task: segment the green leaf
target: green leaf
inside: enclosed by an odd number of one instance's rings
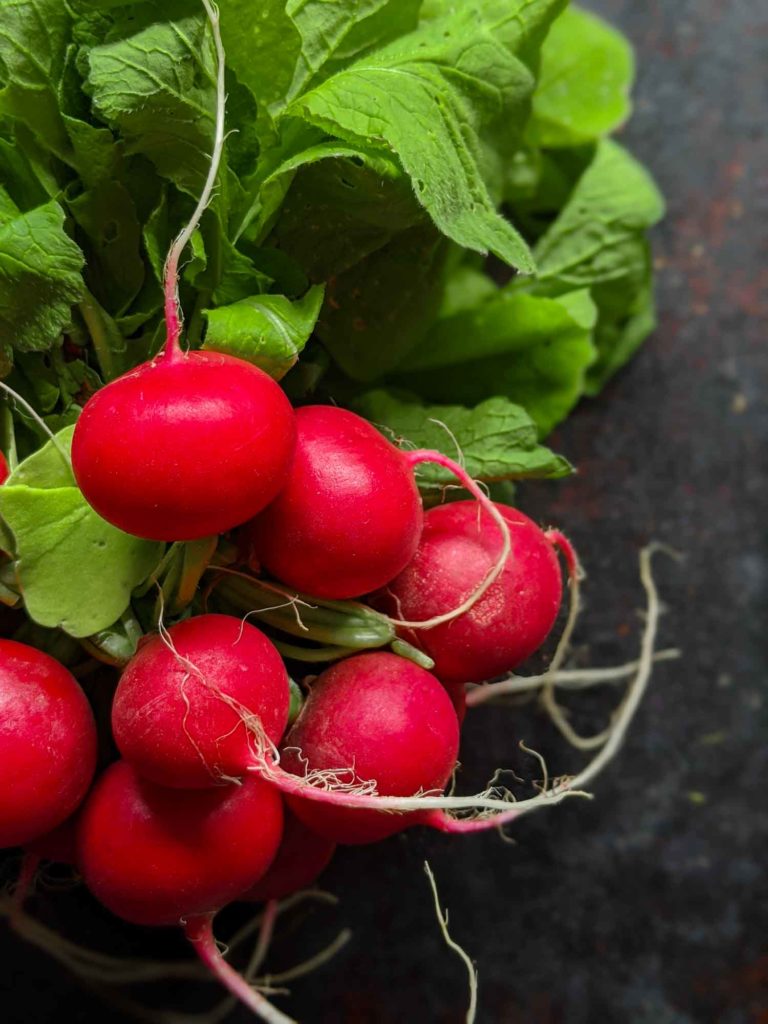
[[[535,250],[539,280],[546,281],[556,280],[565,287],[578,288],[623,277],[629,273],[643,272],[646,257],[639,237],[662,217],[664,209],[663,199],[648,172],[624,149],[615,142],[607,140],[599,144],[592,162],[580,178],[566,206],[537,244]]]
[[[298,263],[312,281],[324,281],[343,272],[391,240],[394,235],[422,220],[423,212],[415,200],[408,180],[391,161],[361,155],[352,148],[330,144],[312,148],[284,165],[270,178],[302,165],[291,185],[270,238],[270,243],[280,248]]]
[[[251,0],[220,0],[222,35],[228,62],[242,82],[247,85],[261,106],[276,114],[288,100],[297,96],[311,84],[315,84],[371,50],[407,33],[416,26],[420,0],[277,0],[263,0],[256,11]]]
[[[403,232],[346,272],[329,281],[326,290],[326,301],[317,326],[317,334],[343,371],[357,381],[371,381],[392,370],[423,337],[436,316],[441,301],[448,244],[431,225],[423,225]]]
[[[585,393],[592,396],[597,395],[607,381],[628,361],[656,326],[656,315],[653,286],[653,274],[649,248],[646,242],[646,266],[644,272],[638,276],[630,275],[617,282],[610,282],[593,288],[592,293],[600,311],[594,337],[599,359],[588,371]]]
[[[19,145],[0,137],[0,180],[18,210],[24,212],[44,204],[51,197],[44,184],[38,177],[27,156]]]
[[[145,275],[145,265],[140,252],[141,228],[132,198],[123,184],[114,180],[104,182],[84,192],[68,202],[69,209],[87,240],[85,252],[87,263],[86,274],[90,290],[108,312],[118,316],[125,311],[141,289]]]
[[[153,162],[160,174],[195,196],[200,192],[208,170],[214,130],[215,90],[214,58],[203,12],[170,21],[155,4],[139,8],[131,35],[94,46],[88,54],[89,73],[88,82],[96,110],[109,125],[118,130],[126,141],[127,153],[143,153]]]
[[[58,447],[49,441],[20,463],[6,481],[7,486],[24,486],[32,488],[54,488],[75,486],[69,458],[74,427],[68,427],[57,434]],[[62,452],[66,454],[67,458],[63,457]]]
[[[74,41],[74,25],[69,5],[59,0],[0,0],[0,81],[6,84],[0,92],[0,112],[26,126],[40,146],[77,171],[86,185],[96,185],[101,178],[111,174],[115,158],[114,140],[109,130],[85,121],[89,113],[86,98],[82,92],[78,64],[78,47]]]
[[[301,47],[287,99],[293,99],[310,85],[314,85],[370,51],[406,34],[416,28],[421,0],[287,0],[286,11],[300,33]]]
[[[62,160],[72,161],[72,147],[60,109],[59,96],[66,70],[71,28],[71,16],[68,6],[61,0],[0,0],[0,82],[5,86],[0,92],[0,114],[25,122],[43,143]]]
[[[460,14],[447,25],[443,20],[426,26],[340,72],[289,105],[285,111],[353,144],[385,149],[396,155],[412,182],[416,196],[441,232],[463,246],[485,254],[490,251],[511,265],[527,273],[535,269],[529,250],[518,232],[496,212],[481,174],[481,131],[510,103],[525,104],[534,84],[530,72],[479,24]]]
[[[634,75],[634,62],[631,46],[622,34],[594,15],[575,7],[570,7],[554,22],[542,48],[539,79],[533,102],[534,115],[528,136],[543,147],[571,146],[598,139],[616,129],[630,115],[629,95]]]
[[[13,372],[8,379],[8,384],[42,414],[51,416],[57,408],[62,414],[74,408],[79,412],[78,399],[95,391],[102,383],[98,375],[80,359],[66,360],[60,344],[56,344],[47,353],[32,352],[28,353],[16,352]],[[40,435],[39,425],[29,418],[23,407],[16,406],[16,417],[24,422],[36,435]]]
[[[221,19],[221,32],[228,65],[233,69],[239,80],[250,89],[260,107],[267,108],[273,107],[283,101],[290,88],[301,47],[301,38],[298,28],[286,11],[286,0],[260,0],[256,7],[252,0],[219,0]]]
[[[379,389],[365,394],[355,401],[355,408],[395,442],[421,449],[437,450],[462,463],[471,477],[488,482],[530,478],[556,478],[568,475],[573,471],[568,461],[538,444],[537,428],[525,410],[502,397],[490,398],[473,408],[451,405],[426,406],[417,401],[402,398],[386,390]],[[450,472],[437,465],[426,463],[418,466],[419,487],[430,489],[457,481]]]
[[[446,319],[464,311],[472,310],[496,295],[498,288],[494,281],[479,268],[461,263],[446,280],[444,293],[437,320]]]
[[[71,319],[70,307],[83,293],[82,275],[83,255],[64,230],[64,213],[58,203],[50,202],[33,210],[0,221],[0,335],[8,340],[13,347],[23,351],[45,350],[51,347]]]
[[[90,507],[72,481],[65,482],[63,463],[50,444],[21,466],[0,491],[0,514],[6,527],[13,535],[17,577],[29,617],[41,625],[61,629],[74,637],[84,637],[108,627],[120,617],[128,606],[132,590],[150,574],[159,561],[164,546],[124,534],[100,518]],[[58,434],[59,443],[69,445],[73,427]]]
[[[509,50],[535,69],[542,43],[552,22],[567,5],[568,0],[481,0],[473,3],[466,0],[424,0],[421,12],[421,21],[428,22],[453,18],[460,14],[471,22],[482,22]]]
[[[591,338],[596,319],[596,309],[587,289],[552,298],[535,296],[507,287],[477,307],[437,322],[419,347],[398,368],[397,384],[435,402],[457,401],[471,406],[490,396],[501,395],[525,408],[537,425],[542,438],[568,414],[584,390],[585,372],[597,356]]]
[[[206,311],[208,327],[203,348],[233,355],[259,366],[276,379],[281,379],[296,362],[312,332],[322,304],[324,288],[316,285],[300,300],[293,302],[281,295],[255,295],[231,305]]]

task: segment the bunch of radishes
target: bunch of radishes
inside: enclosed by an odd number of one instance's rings
[[[0,640],[0,778],[0,842],[0,847],[23,846],[31,856],[71,862],[93,894],[120,918],[142,925],[182,925],[203,959],[233,992],[266,1020],[287,1020],[231,969],[218,954],[210,926],[215,912],[232,901],[278,899],[310,884],[328,863],[336,844],[370,843],[417,824],[457,833],[500,826],[522,810],[493,789],[476,797],[443,796],[457,764],[466,687],[507,674],[541,646],[557,618],[564,592],[557,548],[576,579],[576,557],[560,532],[545,533],[515,508],[494,504],[461,467],[437,452],[402,451],[353,412],[330,406],[292,407],[278,384],[259,368],[229,355],[182,349],[176,292],[178,259],[214,187],[223,133],[221,116],[210,176],[195,217],[170,250],[166,284],[167,341],[159,355],[104,387],[87,402],[76,425],[71,467],[85,498],[103,518],[132,535],[172,543],[225,535],[234,554],[220,571],[264,586],[301,621],[302,607],[315,613],[313,638],[328,643],[308,656],[335,663],[304,682],[300,710],[279,648],[246,614],[209,613],[204,598],[216,599],[216,579],[171,623],[160,619],[123,670],[113,698],[109,746],[120,754],[94,781],[98,738],[93,712],[75,677],[52,657],[22,643]],[[350,598],[365,604],[396,640],[393,650],[358,651],[333,624]],[[429,459],[450,469],[473,497],[423,510],[414,475],[416,465]]]
[[[284,660],[267,635],[244,618],[223,614],[192,614],[144,639],[122,673],[112,702],[111,731],[120,756],[92,784],[97,738],[93,715],[73,675],[49,656],[11,640],[0,645],[0,774],[20,781],[0,795],[0,845],[22,845],[44,856],[71,859],[96,897],[121,918],[142,925],[183,925],[201,953],[226,972],[211,939],[212,914],[232,900],[279,898],[315,880],[338,843],[371,843],[417,823],[457,832],[498,825],[499,815],[457,819],[446,812],[454,806],[513,813],[499,798],[442,798],[456,765],[465,685],[507,673],[538,648],[550,631],[561,604],[562,580],[552,537],[515,509],[493,504],[469,481],[478,498],[423,510],[413,475],[413,464],[438,453],[402,453],[354,412],[312,405],[293,411],[275,381],[239,359],[167,347],[160,356],[98,392],[86,406],[75,430],[72,468],[85,495],[105,518],[136,534],[175,542],[230,528],[250,566],[257,560],[280,590],[299,589],[307,600],[367,598],[434,671],[404,656],[381,650],[344,657],[308,684],[304,705],[289,728],[291,692]],[[113,462],[112,442],[121,414],[129,451],[144,453],[144,465]],[[212,451],[234,452],[222,462],[205,455],[212,436]],[[249,1003],[262,1012],[261,998],[245,986]],[[163,438],[182,434],[186,443],[163,445]],[[225,980],[243,994],[239,981],[227,972]]]

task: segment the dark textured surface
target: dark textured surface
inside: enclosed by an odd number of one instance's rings
[[[596,402],[585,405],[556,439],[557,447],[582,467],[580,477],[563,484],[527,486],[521,496],[525,509],[568,530],[589,568],[588,608],[578,635],[582,660],[606,664],[634,655],[641,595],[635,553],[651,537],[663,539],[687,553],[685,566],[658,560],[658,575],[667,607],[661,642],[685,648],[684,663],[660,667],[619,760],[595,786],[596,800],[542,812],[513,829],[518,845],[503,845],[495,835],[453,840],[415,831],[372,848],[341,851],[324,880],[341,904],[298,917],[278,936],[271,965],[277,968],[309,954],[343,926],[354,929],[354,939],[332,964],[293,986],[293,999],[280,1002],[306,1024],[388,1024],[395,1021],[459,1024],[464,1018],[466,984],[462,966],[440,939],[421,862],[429,857],[456,937],[476,959],[480,974],[479,1021],[497,1024],[693,1024],[764,1024],[768,1019],[768,803],[763,790],[768,761],[765,510],[768,505],[768,375],[766,243],[768,13],[754,0],[595,0],[589,5],[612,18],[632,36],[640,56],[636,112],[624,139],[653,169],[669,201],[669,217],[655,235],[662,321],[653,340]],[[0,1018],[10,1023],[122,1019],[42,957],[11,942],[4,931]],[[520,737],[545,752],[557,771],[575,766],[533,712],[486,708],[475,711],[465,738],[467,788],[510,759]],[[77,937],[97,944],[113,923],[86,906]],[[171,940],[125,929],[125,948],[162,950]],[[581,727],[598,724],[613,695],[586,698]],[[58,898],[57,914],[64,920],[81,901]],[[173,1002],[183,1002],[182,984],[177,982]]]

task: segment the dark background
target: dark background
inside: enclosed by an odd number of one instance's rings
[[[659,558],[656,569],[666,607],[660,642],[683,647],[684,660],[659,667],[620,757],[593,787],[597,799],[539,812],[511,829],[517,844],[504,844],[495,833],[453,839],[415,830],[374,847],[341,850],[322,882],[340,904],[293,916],[280,927],[269,964],[275,971],[314,952],[346,926],[354,938],[333,962],[299,983],[281,1006],[307,1024],[388,1024],[395,1021],[456,1024],[464,1020],[467,992],[464,968],[440,937],[422,864],[428,857],[450,915],[451,931],[479,965],[479,1022],[498,1024],[766,1024],[768,1020],[768,715],[766,693],[768,602],[765,514],[768,504],[768,254],[766,242],[768,195],[768,10],[754,0],[595,0],[588,5],[622,26],[637,46],[639,71],[635,116],[622,138],[653,170],[669,202],[669,215],[654,237],[659,278],[660,328],[644,350],[595,403],[585,403],[552,443],[580,467],[580,475],[566,483],[525,486],[519,497],[524,510],[569,532],[588,568],[587,608],[576,638],[581,663],[609,664],[635,657],[643,598],[637,575],[637,551],[649,539],[664,540],[687,554],[683,565]],[[2,928],[1,1018],[9,1023],[69,1020],[91,1023],[123,1016]],[[522,765],[515,751],[520,738],[544,752],[555,772],[577,766],[533,708],[485,707],[473,711],[465,735],[463,789],[470,792],[499,765]],[[72,894],[42,912],[85,944],[124,951],[183,955],[182,939],[120,927],[83,896]],[[578,697],[578,727],[599,727],[617,693]],[[203,1009],[212,991],[176,983],[165,1005]],[[219,923],[224,935],[237,923],[235,914]]]

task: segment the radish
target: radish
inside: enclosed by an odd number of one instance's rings
[[[562,580],[555,547],[563,547],[574,558],[565,538],[557,532],[544,533],[533,521],[516,509],[497,504],[511,531],[511,552],[498,579],[468,611],[453,620],[430,629],[402,630],[402,636],[434,659],[434,673],[445,683],[481,682],[512,670],[541,646],[555,622],[562,601]],[[498,557],[502,542],[495,524],[476,502],[462,501],[432,508],[426,513],[423,533],[415,557],[403,571],[370,601],[377,609],[409,619],[430,618],[452,608],[474,591]]]
[[[209,614],[192,617],[144,641],[124,671],[117,688],[112,709],[112,730],[120,752],[143,776],[164,786],[187,788],[209,787],[233,779],[241,779],[253,761],[252,728],[257,728],[262,739],[277,745],[287,725],[290,699],[289,681],[282,659],[269,639],[258,628],[227,615]]]
[[[88,400],[76,425],[72,446],[72,469],[86,500],[104,519],[130,534],[158,541],[185,541],[221,533],[250,519],[274,498],[286,480],[295,441],[293,409],[279,385],[268,375],[248,362],[223,354],[200,351],[183,352],[180,343],[181,324],[178,297],[178,268],[180,256],[193,234],[212,195],[224,143],[225,67],[217,16],[206,0],[217,50],[217,92],[216,135],[207,180],[192,219],[171,247],[164,272],[166,338],[162,353],[103,387]]]
[[[306,406],[296,411],[297,446],[288,481],[276,500],[246,527],[243,534],[256,559],[279,580],[299,590],[322,598],[345,599],[364,595],[383,586],[405,568],[415,554],[423,526],[423,511],[412,471],[422,461],[436,462],[451,470],[484,505],[492,504],[461,468],[437,451],[400,451],[366,420],[350,411],[331,406]],[[504,523],[497,521],[505,544]]]
[[[286,811],[282,841],[271,867],[241,899],[252,901],[263,901],[280,900],[311,885],[328,865],[336,848],[336,843],[312,831],[290,811]]]
[[[254,777],[240,785],[186,792],[173,791],[144,780],[123,760],[110,766],[99,779],[81,812],[78,827],[78,862],[90,891],[112,912],[131,923],[152,926],[181,925],[203,962],[230,991],[265,1020],[283,1024],[289,1020],[246,983],[221,957],[211,932],[214,913],[252,886],[268,868],[280,844],[283,824],[282,799],[272,786]]]
[[[97,749],[96,727],[89,703],[74,677],[52,657],[32,647],[10,640],[0,640],[0,779],[0,847],[25,844],[55,829],[77,808],[85,795],[94,774]]]
[[[171,787],[192,788],[239,780],[248,773],[256,773],[294,800],[296,813],[312,830],[336,842],[367,843],[420,823],[453,833],[493,827],[519,815],[495,790],[472,797],[440,797],[456,764],[459,726],[451,695],[433,675],[406,658],[384,652],[366,653],[339,662],[318,678],[284,745],[282,765],[269,725],[270,714],[266,691],[256,693],[261,707],[249,706],[236,689],[245,667],[232,657],[232,638],[213,653],[202,635],[198,646],[194,633],[200,619],[225,619],[228,629],[254,629],[227,616],[199,616],[172,627],[164,641],[154,638],[138,651],[118,686],[113,711],[113,730],[118,744],[140,776]],[[472,811],[494,815],[472,820],[454,819],[445,811]],[[190,643],[174,647],[182,625]],[[138,738],[131,733],[137,723],[141,726]],[[234,678],[232,696],[226,691]],[[558,803],[559,795],[546,799]]]
[[[275,497],[287,476],[295,435],[292,407],[278,385],[263,371],[245,361],[223,354],[201,351],[181,352],[177,334],[170,331],[163,353],[100,389],[88,400],[74,430],[71,464],[78,484],[88,502],[100,516],[127,533],[157,541],[185,541],[221,533],[249,519]]]
[[[2,485],[8,478],[10,474],[10,469],[6,458],[3,452],[0,451],[0,485]]]
[[[288,482],[274,502],[246,528],[246,538],[257,560],[282,582],[320,598],[342,599],[359,596],[379,587],[399,573],[411,559],[417,547],[422,526],[422,506],[409,462],[369,422],[349,411],[331,406],[306,406],[296,411],[297,447]]]
[[[408,796],[428,792],[442,792],[455,767],[459,740],[458,722],[450,697],[437,679],[414,663],[387,652],[374,652],[351,657],[326,670],[313,684],[309,696],[299,716],[284,741],[282,767],[298,776],[327,774],[338,785],[361,783],[383,796]],[[418,816],[397,816],[374,811],[325,806],[302,796],[288,799],[297,816],[316,833],[340,843],[355,844],[374,842],[419,822]]]
[[[283,824],[282,799],[275,789],[257,778],[248,778],[242,785],[181,792],[158,786],[140,777],[126,761],[118,761],[101,775],[80,814],[78,826],[78,861],[87,885],[96,897],[114,913],[132,923],[153,926],[180,924],[182,918],[214,912],[250,888],[269,866],[279,847]]]

